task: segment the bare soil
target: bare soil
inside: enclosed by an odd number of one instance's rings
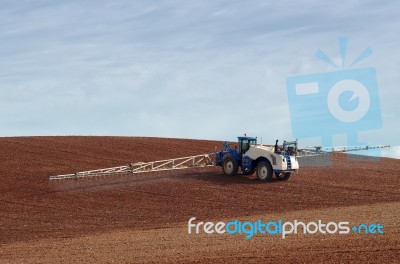
[[[220,168],[212,168],[132,175],[122,175],[88,179],[53,181],[48,180],[48,176],[126,164],[133,162],[158,160],[213,152],[215,146],[220,150],[222,142],[198,140],[126,137],[25,137],[21,138],[0,138],[0,263],[7,263],[117,263],[188,262],[205,263],[224,262],[319,263],[323,262],[340,263],[354,262],[363,263],[400,263],[400,191],[400,160],[389,159],[353,161],[347,159],[345,155],[333,155],[333,166],[303,167],[287,181],[259,182],[254,176],[243,176],[229,177],[222,174]],[[261,219],[305,220],[348,221],[355,224],[366,223],[380,223],[384,225],[384,234],[318,235],[293,235],[285,239],[275,236],[258,235],[248,240],[239,235],[188,235],[186,222],[193,216],[202,221],[256,220]]]

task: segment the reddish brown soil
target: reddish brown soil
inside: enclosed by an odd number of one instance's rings
[[[354,261],[363,262],[398,262],[400,253],[399,237],[400,171],[400,160],[382,159],[378,161],[348,161],[344,155],[334,156],[334,167],[305,167],[285,182],[260,183],[254,176],[229,177],[222,174],[219,168],[213,168],[133,175],[123,175],[89,179],[49,181],[48,176],[92,169],[122,165],[132,162],[157,160],[213,152],[215,145],[219,150],[223,142],[171,139],[116,137],[26,137],[26,138],[0,138],[0,261],[7,262],[109,262],[185,262],[189,261],[204,262],[220,260],[242,262],[257,261],[290,262],[319,262],[323,261],[340,262]],[[353,236],[343,237],[333,236],[323,243],[315,237],[310,236],[301,241],[291,240],[293,244],[276,240],[272,243],[282,243],[282,247],[277,248],[259,247],[240,237],[220,237],[188,236],[186,230],[187,220],[193,216],[203,220],[220,220],[273,214],[278,217],[288,216],[292,219],[315,215],[317,221],[319,214],[329,214],[333,217],[351,218],[355,221],[373,221],[386,223],[390,227],[382,236]],[[93,246],[84,252],[73,253],[77,246],[89,243]],[[180,236],[166,237],[175,230]],[[159,245],[149,252],[148,245]],[[92,256],[102,256],[107,252],[107,258],[101,259]],[[347,248],[351,245],[358,245],[354,251]],[[173,247],[166,250],[165,241]],[[51,247],[58,253],[49,254]],[[117,250],[125,247],[128,251]],[[328,257],[321,259],[320,254]]]

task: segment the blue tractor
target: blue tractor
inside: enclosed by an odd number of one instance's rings
[[[270,181],[274,174],[278,180],[286,180],[290,178],[291,173],[297,171],[299,167],[296,154],[297,154],[297,141],[288,142],[284,141],[283,145],[278,145],[278,140],[276,141],[275,146],[268,146],[257,144],[257,138],[244,136],[245,137],[238,137],[238,145],[232,148],[229,142],[225,142],[221,151],[216,154],[216,165],[221,166],[224,174],[232,176],[237,175],[239,168],[241,169],[243,175],[251,175],[256,172],[258,179],[262,181]]]

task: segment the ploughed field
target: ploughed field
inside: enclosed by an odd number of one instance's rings
[[[131,137],[23,137],[19,138],[0,138],[0,263],[56,263],[147,262],[265,262],[316,263],[325,262],[400,263],[400,160],[382,158],[378,160],[350,160],[344,155],[333,155],[331,165],[317,166],[304,166],[287,181],[259,182],[254,175],[230,177],[223,175],[219,167],[129,175],[120,175],[70,180],[48,181],[49,176],[86,170],[125,165],[131,162],[160,160],[214,152],[215,146],[219,151],[223,142],[199,140]],[[244,235],[188,234],[187,223],[192,216],[199,221],[263,220],[306,221],[348,221],[355,224],[368,223],[381,223],[384,227],[384,234],[314,235],[307,234],[289,235],[284,239],[276,235],[257,235],[247,240]],[[322,163],[300,160],[300,165]]]

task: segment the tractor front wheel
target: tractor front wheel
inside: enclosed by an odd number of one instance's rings
[[[272,167],[269,162],[265,161],[260,161],[257,166],[256,173],[258,179],[262,181],[271,181],[272,179],[273,172]]]
[[[238,163],[236,159],[235,159],[231,156],[227,156],[223,158],[222,165],[222,169],[223,173],[229,176],[233,176],[237,175],[238,171]]]

